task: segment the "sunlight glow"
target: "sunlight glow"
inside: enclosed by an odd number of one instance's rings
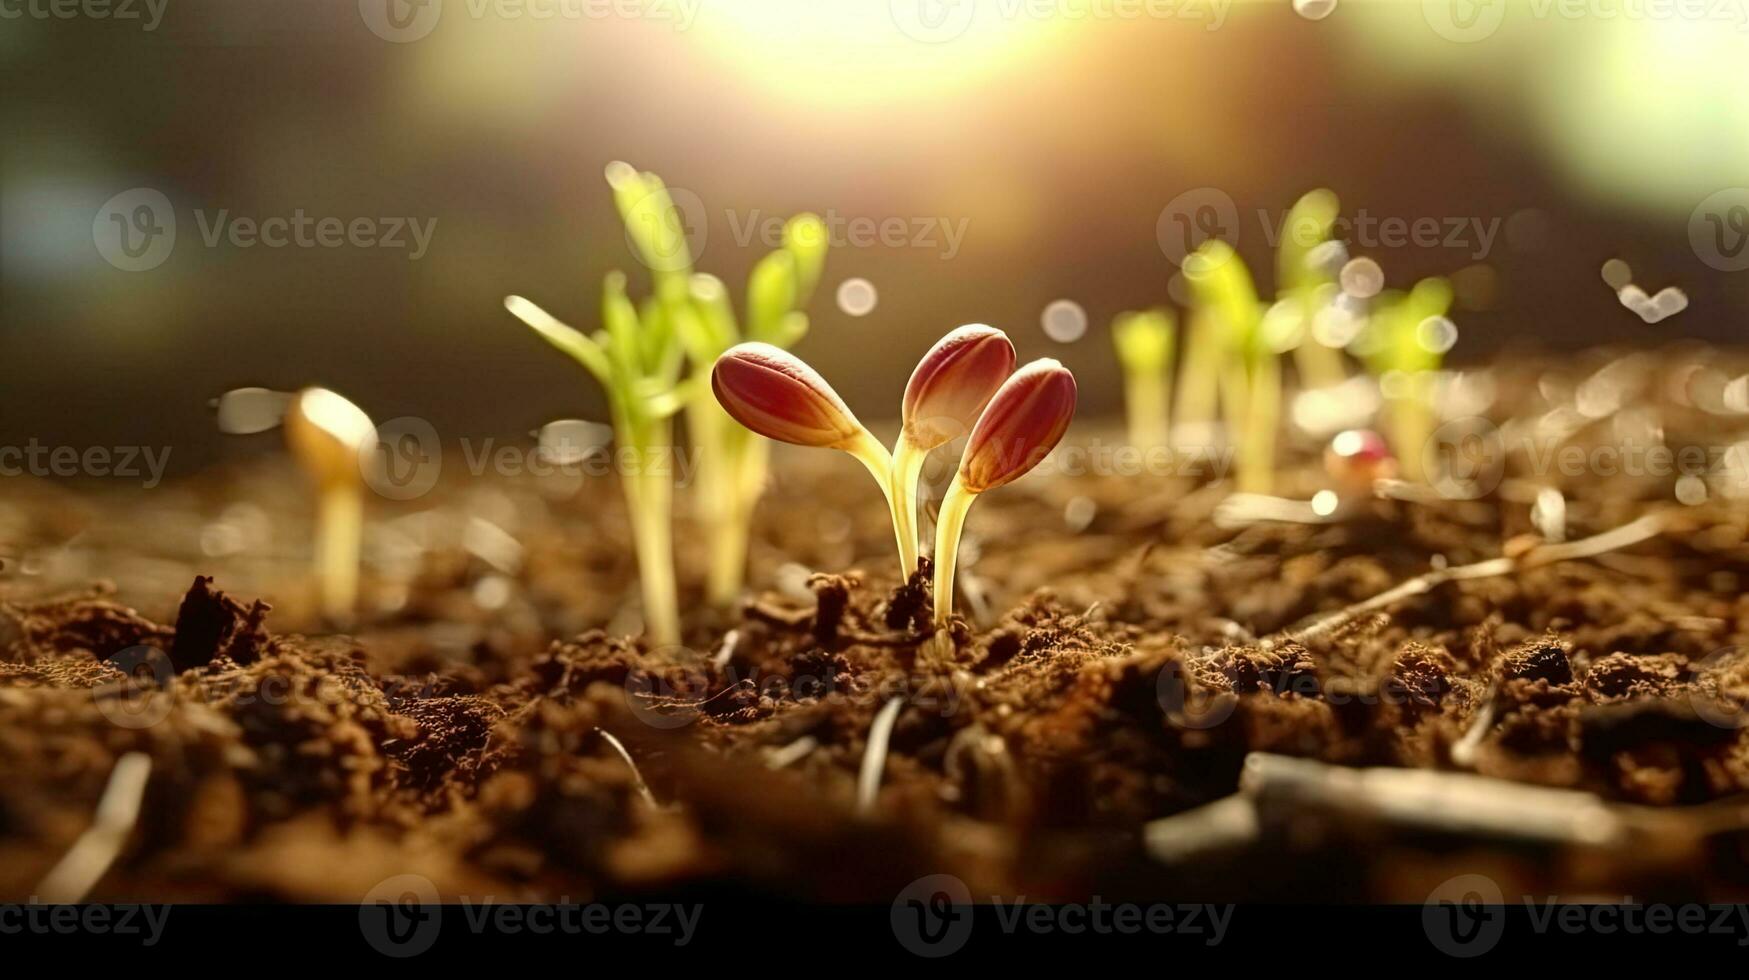
[[[1023,12],[1006,15],[1001,5],[952,3],[941,0],[913,0],[830,3],[819,0],[719,0],[701,8],[696,26],[690,33],[714,55],[731,62],[747,77],[793,101],[849,107],[902,101],[924,95],[938,95],[982,79],[1044,40],[1060,33],[1065,24],[1056,18],[1034,16]]]

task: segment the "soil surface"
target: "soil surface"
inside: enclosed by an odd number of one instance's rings
[[[12,482],[0,516],[5,563],[0,656],[0,899],[24,899],[86,829],[118,758],[139,751],[153,760],[139,823],[93,898],[357,900],[392,875],[423,874],[445,896],[583,900],[688,888],[883,903],[922,874],[955,873],[978,895],[1421,900],[1444,878],[1481,870],[1513,894],[1749,897],[1749,836],[1742,823],[1628,849],[1517,843],[1369,820],[1318,820],[1240,848],[1166,864],[1144,848],[1144,825],[1235,793],[1247,753],[1265,751],[1339,764],[1448,770],[1588,792],[1683,818],[1749,795],[1748,508],[1726,463],[1711,469],[1704,501],[1678,503],[1676,474],[1562,475],[1516,453],[1498,490],[1482,499],[1360,500],[1336,523],[1228,525],[1215,517],[1231,486],[1201,464],[1138,475],[1114,463],[1038,472],[979,501],[970,517],[952,642],[927,635],[928,583],[898,583],[884,507],[860,468],[839,454],[781,450],[758,514],[748,599],[736,609],[710,610],[699,593],[705,560],[683,505],[678,541],[688,643],[659,649],[642,642],[624,506],[611,476],[470,475],[453,459],[435,491],[413,500],[371,500],[362,617],[343,634],[320,622],[306,580],[310,501],[265,442],[263,455],[148,494]],[[1490,414],[1558,427],[1564,446],[1618,445],[1629,412],[1648,414],[1665,446],[1735,445],[1746,417],[1695,405],[1692,361],[1594,357],[1499,372]],[[1530,515],[1539,488],[1563,492],[1569,541],[1667,511],[1667,532],[1621,551],[1442,584],[1299,643],[1293,628],[1437,569],[1537,551],[1550,528]],[[856,783],[877,714],[899,700],[876,805],[860,814]],[[1327,485],[1315,439],[1290,444],[1278,492],[1301,500]],[[1610,372],[1623,404],[1590,416],[1585,382]],[[1093,425],[1074,444],[1114,450],[1120,438]]]

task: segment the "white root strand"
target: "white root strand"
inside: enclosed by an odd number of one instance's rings
[[[857,809],[860,814],[865,815],[872,813],[882,779],[891,733],[903,703],[903,698],[894,697],[885,704],[872,723],[866,748],[859,774],[857,798]]]
[[[107,872],[125,845],[137,822],[152,766],[151,756],[140,752],[130,752],[118,760],[97,806],[93,822],[62,859],[41,881],[35,890],[35,900],[47,904],[63,904],[82,902]]]
[[[1617,528],[1577,541],[1545,545],[1517,558],[1497,558],[1467,565],[1435,570],[1404,582],[1384,592],[1321,618],[1298,630],[1290,630],[1282,634],[1285,639],[1301,642],[1332,631],[1364,615],[1391,606],[1404,599],[1423,594],[1447,582],[1500,576],[1518,570],[1598,555],[1630,546],[1656,536],[1664,530],[1668,522],[1664,513],[1653,513]]]
[[[661,809],[653,793],[648,786],[634,760],[622,742],[606,730],[598,727],[595,730],[622,759],[632,774],[636,789],[644,800],[654,809]]]

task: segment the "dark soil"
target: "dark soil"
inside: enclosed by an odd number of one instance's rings
[[[978,894],[1421,899],[1450,874],[1486,869],[1507,892],[1749,897],[1749,832],[1630,854],[1436,837],[1402,828],[1343,826],[1191,865],[1163,866],[1142,849],[1143,824],[1234,793],[1246,753],[1263,750],[1347,765],[1460,769],[1451,752],[1487,708],[1473,771],[1677,811],[1749,792],[1749,727],[1720,722],[1716,706],[1749,700],[1749,510],[1729,499],[1677,506],[1670,478],[1561,479],[1572,539],[1610,529],[1657,507],[1680,511],[1671,532],[1618,553],[1444,585],[1302,645],[1281,634],[1307,617],[1365,599],[1434,567],[1493,558],[1534,529],[1513,480],[1488,501],[1371,502],[1342,524],[1219,529],[1210,517],[1228,487],[1192,476],[1031,476],[980,501],[969,521],[966,615],[945,647],[926,640],[928,585],[893,581],[890,531],[874,488],[836,453],[778,453],[776,484],[761,504],[748,603],[711,612],[694,592],[704,561],[684,520],[680,544],[689,644],[654,650],[636,638],[635,580],[617,486],[605,478],[552,486],[524,476],[451,479],[419,502],[373,501],[364,616],[349,636],[330,635],[311,610],[303,573],[308,506],[279,464],[243,464],[149,496],[17,486],[3,523],[10,552],[0,665],[0,899],[24,898],[86,827],[116,759],[135,750],[154,759],[140,826],[94,898],[357,900],[388,876],[421,873],[447,895],[582,899],[692,886],[883,903],[921,874],[956,873]],[[855,786],[873,718],[893,697],[902,699],[876,807],[859,817]],[[1667,443],[1718,441],[1723,423],[1679,405],[1661,405]],[[1324,484],[1308,444],[1279,489],[1304,497]],[[651,806],[603,731],[623,741],[658,804]],[[1184,698],[1162,698],[1162,675],[1183,680]]]

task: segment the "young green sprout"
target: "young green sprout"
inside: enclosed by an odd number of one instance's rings
[[[923,465],[930,451],[970,431],[979,416],[1015,368],[1017,358],[1012,344],[1003,331],[979,323],[956,328],[936,343],[919,362],[907,384],[902,411],[902,430],[894,452],[890,476],[892,496],[898,503],[894,518],[904,521],[899,530],[903,566],[913,572],[917,567],[917,525],[918,489]]]
[[[607,176],[629,238],[654,279],[655,295],[641,307],[641,319],[677,339],[697,376],[708,370],[720,356],[742,338],[787,348],[806,334],[809,319],[802,311],[813,294],[823,270],[830,235],[823,221],[812,214],[797,215],[785,225],[781,247],[758,262],[748,277],[744,338],[725,284],[713,276],[693,273],[693,257],[671,195],[658,177],[617,162],[608,167]],[[708,552],[707,597],[716,606],[729,606],[741,595],[753,512],[766,480],[770,444],[731,421],[714,399],[692,396],[685,406],[687,434],[697,450],[696,497]]]
[[[1383,389],[1388,434],[1405,479],[1419,481],[1424,479],[1423,453],[1434,429],[1434,383],[1444,355],[1456,338],[1456,329],[1446,317],[1454,297],[1451,285],[1441,277],[1421,280],[1406,294],[1389,290],[1378,297],[1362,340],[1362,356]]]
[[[624,458],[636,461],[619,474],[631,517],[647,630],[657,644],[678,644],[680,632],[673,564],[671,516],[673,488],[668,468],[650,463],[672,450],[671,418],[686,403],[689,393],[679,380],[683,355],[662,317],[643,324],[625,292],[624,276],[614,272],[606,278],[603,307],[606,329],[589,336],[563,323],[521,296],[506,298],[506,308],[558,349],[568,354],[592,374],[607,393],[616,442]]]
[[[914,543],[909,550],[902,530],[901,501],[894,495],[890,478],[893,468],[891,454],[859,421],[823,377],[794,355],[768,343],[752,342],[734,345],[718,359],[711,375],[712,390],[724,410],[741,425],[766,438],[795,445],[843,450],[864,464],[879,485],[891,511],[901,562],[901,577],[906,579],[915,567]]]
[[[1113,322],[1112,335],[1123,375],[1127,428],[1130,444],[1144,450],[1168,445],[1172,371],[1175,352],[1174,318],[1168,309],[1121,313]]]
[[[1333,249],[1337,256],[1343,254],[1342,245],[1330,238],[1340,208],[1336,195],[1325,188],[1308,192],[1293,206],[1283,224],[1277,256],[1277,302],[1289,303],[1295,317],[1298,341],[1293,350],[1302,385],[1309,390],[1341,384],[1347,376],[1340,350],[1321,341],[1312,327],[1322,296],[1336,280],[1341,262],[1328,261]]]
[[[1219,409],[1221,381],[1225,360],[1220,325],[1210,310],[1193,305],[1186,313],[1186,342],[1173,421],[1176,426],[1172,433],[1174,443],[1210,441],[1216,437],[1215,425]]]
[[[345,622],[351,619],[356,605],[363,516],[363,472],[360,468],[374,458],[377,435],[371,419],[349,400],[327,389],[309,388],[296,394],[287,411],[284,424],[289,449],[315,484],[318,496],[315,559],[321,610],[330,621]]]
[[[938,629],[948,627],[952,613],[954,578],[957,553],[967,513],[977,495],[1016,480],[1039,464],[1064,436],[1076,408],[1077,390],[1073,375],[1054,359],[1039,359],[1028,364],[1008,378],[983,411],[969,437],[958,472],[949,486],[939,512],[935,553],[934,620]]]
[[[1290,326],[1272,318],[1266,321],[1248,269],[1228,243],[1211,239],[1185,260],[1184,272],[1196,305],[1218,328],[1223,342],[1224,362],[1220,371],[1222,395],[1230,419],[1234,419],[1239,450],[1237,484],[1239,492],[1269,494],[1273,481],[1274,454],[1281,393],[1279,354],[1290,340],[1284,328]]]

